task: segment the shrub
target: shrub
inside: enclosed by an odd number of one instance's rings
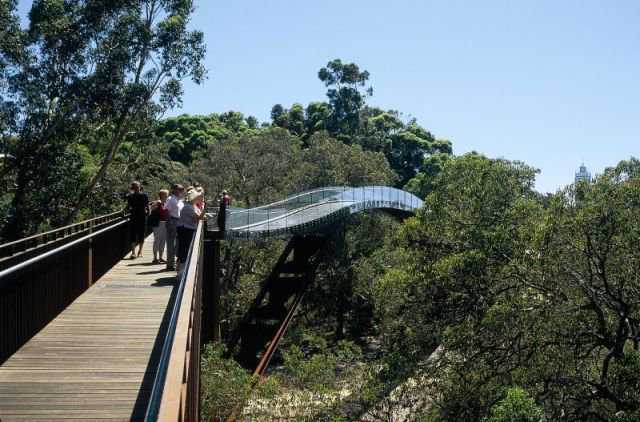
[[[524,389],[516,387],[508,390],[505,398],[497,403],[492,407],[490,416],[486,422],[540,422],[544,420],[544,413],[541,407],[540,408]]]
[[[236,409],[240,410],[247,402],[250,396],[262,398],[272,396],[275,389],[274,380],[270,379],[263,383],[259,383],[252,393],[252,386],[257,380],[233,359],[224,357],[225,350],[223,346],[215,345],[207,345],[204,350],[201,365],[201,404],[202,420],[209,421],[223,421]]]

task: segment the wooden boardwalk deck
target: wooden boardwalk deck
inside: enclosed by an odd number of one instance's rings
[[[0,421],[105,420],[143,420],[162,345],[161,340],[169,318],[169,304],[174,300],[175,273],[163,272],[164,265],[151,265],[152,254],[151,247],[153,236],[146,239],[142,258],[121,261],[11,357],[0,368]]]

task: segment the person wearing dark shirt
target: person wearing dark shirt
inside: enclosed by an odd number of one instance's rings
[[[128,209],[130,216],[130,223],[131,259],[142,256],[142,249],[144,241],[146,225],[146,220],[149,213],[149,200],[147,194],[141,191],[141,186],[139,182],[135,181],[131,183],[131,193],[127,196]],[[138,252],[136,256],[135,249],[138,245]]]

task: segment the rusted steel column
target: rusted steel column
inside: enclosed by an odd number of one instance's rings
[[[212,340],[217,343],[221,340],[221,279],[220,275],[221,271],[220,264],[220,239],[213,239],[213,251],[212,255],[213,261],[213,275],[212,279],[213,287],[212,303],[213,307],[212,318]]]
[[[220,250],[221,246],[218,231],[208,231],[204,240],[203,267],[203,285],[202,339],[204,343],[212,341],[217,342],[221,340],[221,283]]]

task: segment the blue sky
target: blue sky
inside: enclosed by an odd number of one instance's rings
[[[325,88],[316,77],[318,69],[334,58],[355,62],[370,72],[375,94],[369,103],[388,109],[396,109],[416,119],[437,137],[452,140],[455,154],[475,150],[490,156],[524,161],[542,170],[536,187],[541,191],[552,191],[573,181],[573,173],[583,160],[593,173],[631,156],[639,156],[640,102],[640,1],[494,1],[324,0],[312,2],[296,0],[197,1],[192,27],[204,30],[208,51],[206,62],[210,77],[201,87],[186,83],[183,108],[171,114],[220,112],[233,109],[266,121],[273,103],[288,105],[324,99]],[[30,2],[22,0],[19,5],[24,13]]]

